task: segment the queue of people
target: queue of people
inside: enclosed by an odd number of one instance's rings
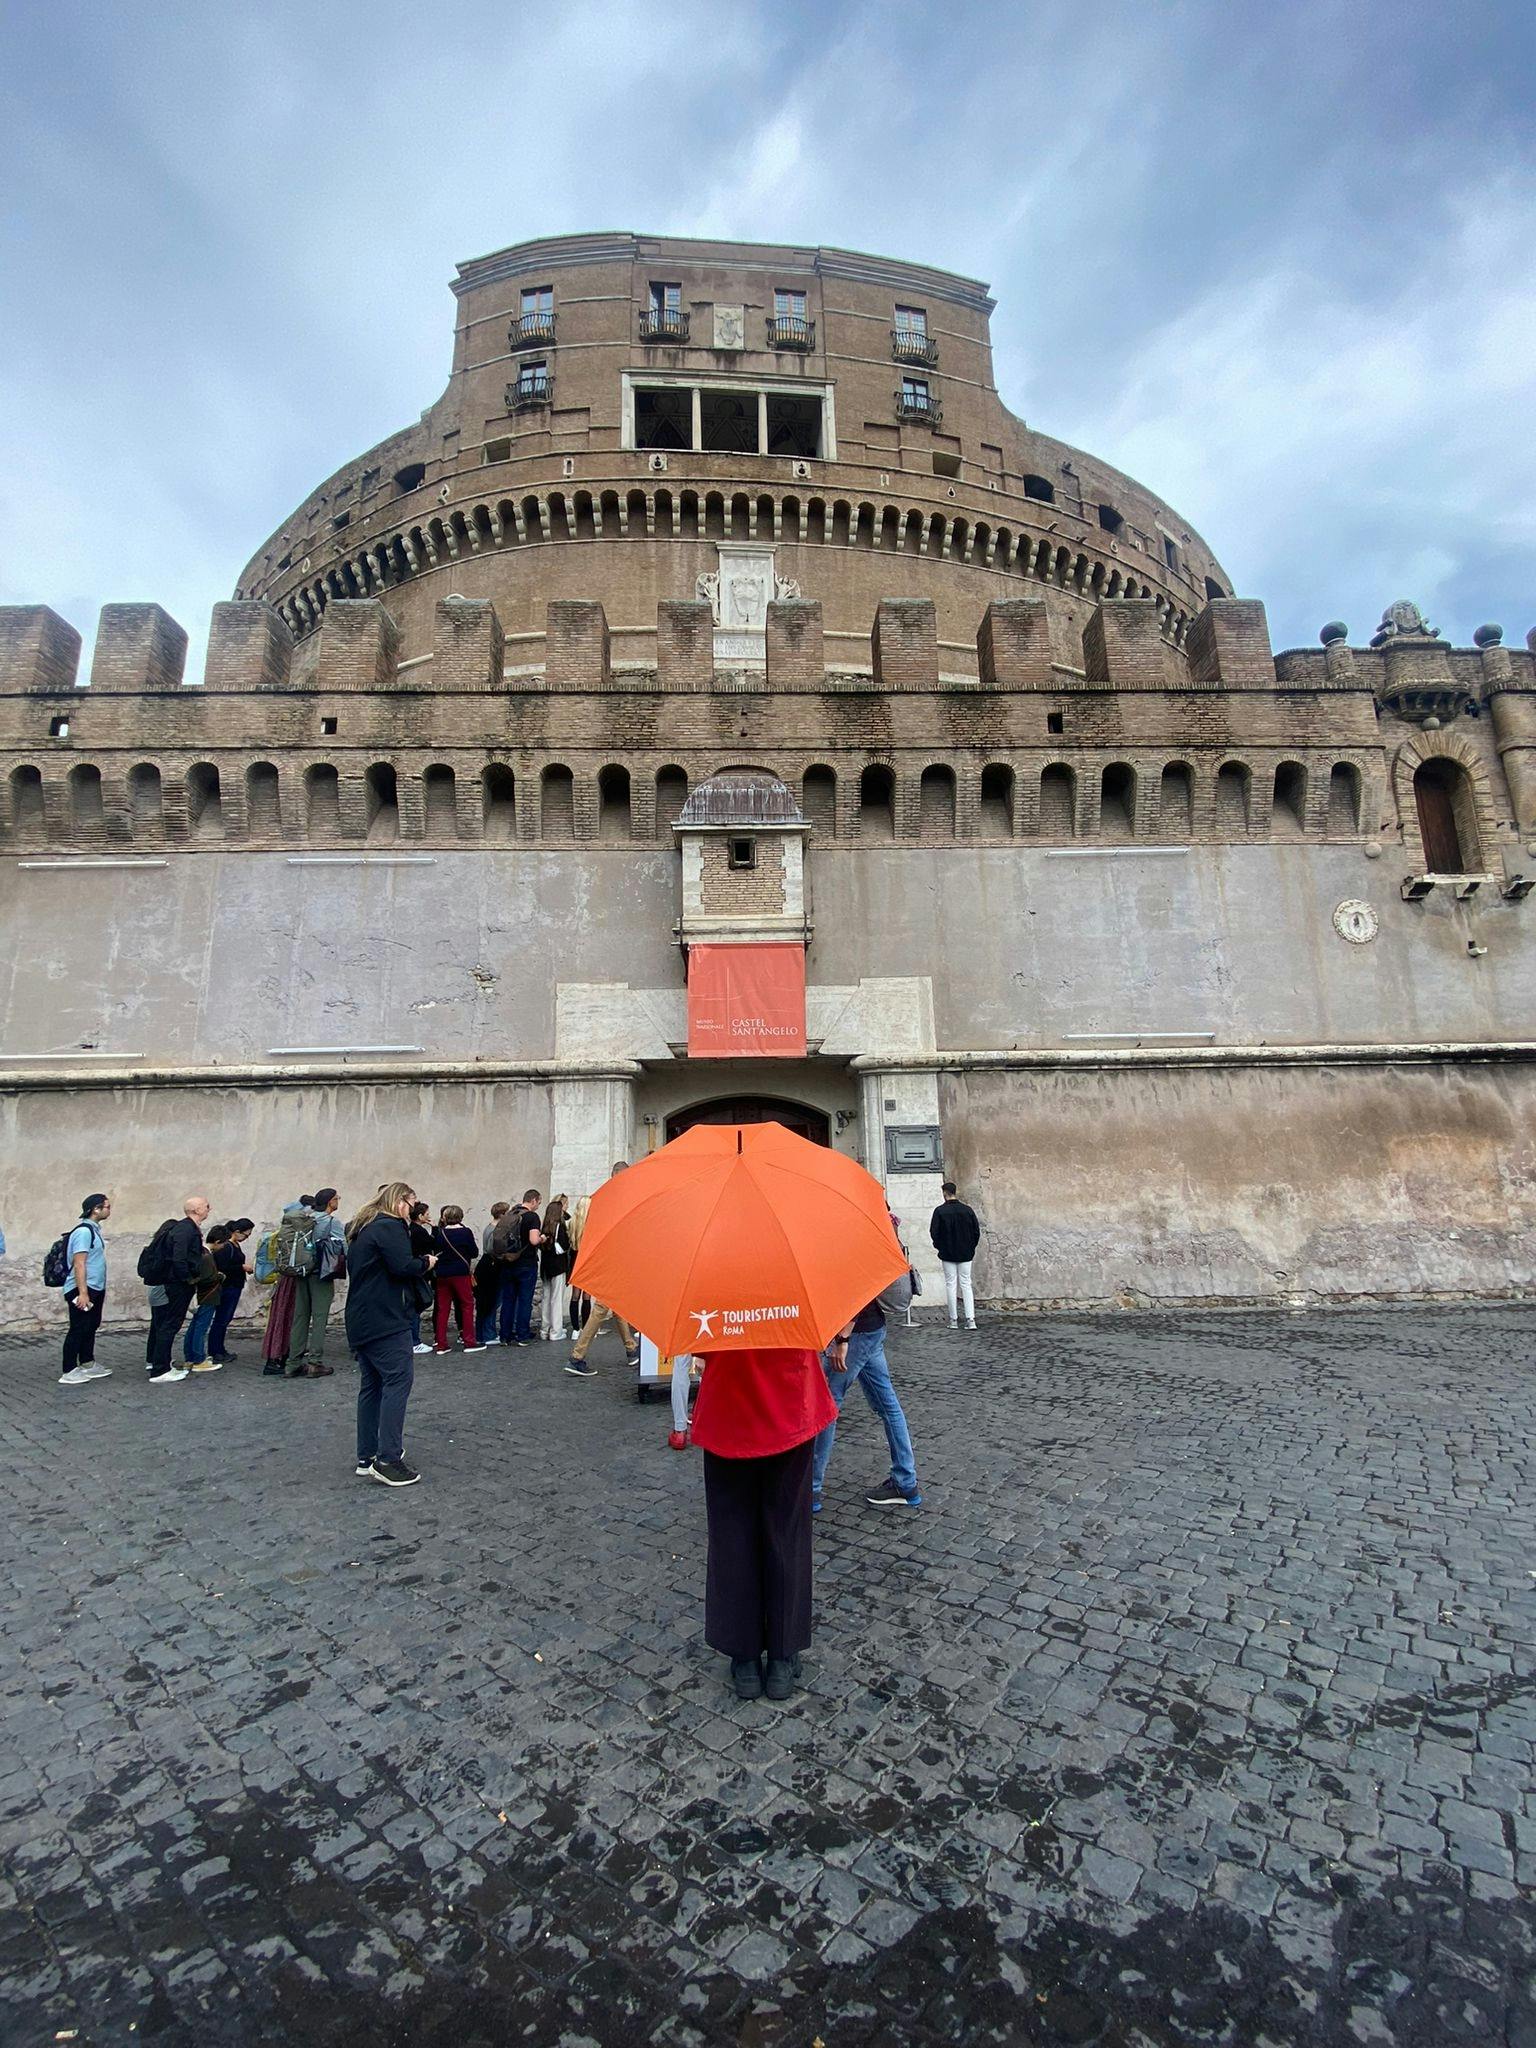
[[[208,1197],[194,1194],[155,1231],[137,1262],[150,1306],[145,1373],[159,1385],[231,1364],[228,1331],[251,1280],[272,1284],[261,1349],[265,1373],[296,1379],[332,1376],[324,1357],[337,1280],[347,1280],[343,1320],[347,1345],[358,1367],[356,1474],[395,1488],[418,1484],[422,1474],[405,1460],[404,1427],[417,1355],[449,1353],[454,1326],[464,1355],[531,1342],[542,1288],[541,1336],[552,1342],[575,1338],[565,1369],[581,1378],[595,1376],[588,1357],[595,1338],[612,1319],[630,1364],[638,1358],[639,1335],[619,1315],[592,1301],[578,1325],[570,1284],[590,1205],[527,1189],[519,1203],[498,1202],[478,1234],[455,1203],[432,1212],[407,1183],[385,1183],[343,1228],[338,1190],[326,1186],[289,1204],[252,1259],[246,1254],[255,1224],[246,1216],[208,1227]],[[691,1359],[674,1361],[672,1447],[703,1450],[707,1522],[706,1640],[727,1659],[737,1697],[787,1699],[797,1687],[811,1620],[811,1538],[846,1396],[859,1384],[885,1433],[890,1473],[864,1497],[872,1507],[917,1509],[922,1503],[911,1436],[885,1350],[887,1310],[907,1306],[914,1280],[886,1290],[851,1317],[822,1350],[733,1349],[705,1354],[691,1423],[688,1404]],[[78,1221],[50,1254],[68,1313],[59,1384],[76,1387],[110,1376],[94,1355],[107,1294],[109,1195],[87,1196]],[[944,1268],[949,1326],[976,1328],[970,1267],[981,1235],[977,1217],[947,1181],[929,1233]]]

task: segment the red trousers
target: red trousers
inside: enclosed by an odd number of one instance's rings
[[[435,1340],[437,1351],[448,1349],[448,1335],[451,1310],[456,1304],[461,1341],[467,1346],[475,1342],[476,1319],[472,1276],[434,1277],[435,1307]]]

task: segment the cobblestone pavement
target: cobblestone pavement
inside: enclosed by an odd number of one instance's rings
[[[81,1391],[57,1387],[52,1351],[14,1337],[0,1346],[7,1487],[2,1568],[15,1593],[0,1641],[0,2035],[6,2042],[567,2043],[1142,2043],[1535,2043],[1536,1431],[1529,1308],[1284,1316],[1234,1314],[995,1320],[974,1337],[927,1331],[892,1339],[928,1502],[922,1510],[871,1511],[861,1494],[885,1472],[875,1420],[855,1395],[817,1530],[818,1626],[804,1693],[786,1706],[735,1703],[701,1637],[701,1461],[666,1452],[667,1409],[638,1406],[606,1338],[599,1381],[571,1380],[548,1347],[421,1363],[408,1440],[428,1483],[398,1495],[351,1476],[351,1381],[264,1381],[250,1362],[173,1388],[146,1387],[130,1335],[103,1342],[116,1377]]]

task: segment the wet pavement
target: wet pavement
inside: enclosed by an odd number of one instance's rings
[[[0,1561],[12,1592],[0,1641],[0,2038],[7,2043],[627,2044],[1096,2043],[1536,2043],[1536,1405],[1531,1308],[994,1320],[975,1335],[896,1333],[890,1351],[916,1440],[925,1507],[878,1512],[861,1497],[886,1471],[875,1418],[853,1394],[816,1532],[818,1626],[803,1693],[785,1706],[735,1703],[701,1637],[701,1459],[666,1451],[667,1408],[638,1405],[608,1337],[592,1383],[563,1375],[551,1346],[420,1363],[407,1444],[427,1483],[400,1494],[352,1477],[350,1380],[264,1381],[251,1361],[169,1388],[144,1385],[141,1341],[109,1330],[100,1352],[115,1378],[74,1391],[34,1340],[0,1342],[7,1491]]]

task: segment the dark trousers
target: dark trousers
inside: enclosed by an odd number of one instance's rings
[[[376,1457],[386,1463],[399,1462],[403,1455],[403,1431],[405,1414],[414,1376],[411,1333],[407,1330],[384,1336],[355,1349],[360,1375],[357,1416],[357,1449],[359,1462]]]
[[[526,1266],[508,1270],[502,1282],[500,1298],[500,1337],[503,1344],[514,1341],[527,1342],[531,1337],[531,1315],[538,1274],[536,1262],[530,1260]]]
[[[165,1287],[166,1303],[152,1307],[146,1361],[153,1374],[170,1368],[174,1342],[194,1295],[194,1288],[191,1284],[171,1283]]]
[[[93,1363],[96,1337],[103,1311],[105,1290],[87,1289],[87,1304],[81,1306],[77,1292],[69,1292],[65,1297],[68,1314],[68,1327],[63,1343],[62,1370],[66,1372],[79,1366]]]
[[[228,1331],[242,1296],[244,1281],[226,1284],[220,1296],[209,1335],[209,1355],[216,1360],[224,1358]]]
[[[731,1658],[787,1659],[809,1646],[811,1635],[812,1561],[811,1487],[813,1439],[784,1452],[763,1458],[727,1458],[705,1451],[704,1470],[708,1536],[705,1636],[711,1647]]]

